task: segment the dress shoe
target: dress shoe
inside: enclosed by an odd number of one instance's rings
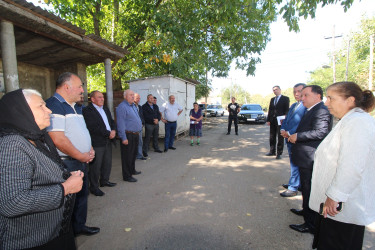
[[[105,193],[98,188],[99,189],[91,190],[90,191],[91,193],[96,196],[103,196]]]
[[[138,175],[141,174],[141,171],[136,171],[132,174],[134,175]]]
[[[238,136],[238,132],[234,133]]]
[[[289,210],[291,211],[291,212],[299,216],[303,216],[303,209],[295,209],[293,208]]]
[[[100,187],[104,187],[105,186],[109,187],[113,187],[117,185],[118,184],[114,183],[108,181],[100,185]]]
[[[230,135],[229,131],[228,133],[227,131],[226,135]]]
[[[125,178],[122,180],[129,182],[137,182],[137,179],[136,179],[132,177],[127,177],[129,178]]]
[[[169,149],[176,150],[176,148],[174,147],[169,147]]]
[[[164,149],[164,152],[167,152],[168,150],[169,149]]]
[[[298,193],[298,191],[293,191],[288,189],[288,190],[285,191],[279,194],[283,197],[293,197],[297,195]]]
[[[147,160],[147,158],[143,157],[139,158],[136,159],[143,160]]]
[[[159,153],[163,153],[162,152],[160,149],[156,149],[155,152]]]
[[[276,159],[281,159],[281,155],[278,154],[276,157]]]
[[[273,153],[270,152],[265,155],[267,156],[275,156],[277,154]]]
[[[309,227],[308,227],[306,223],[302,223],[304,224],[293,224],[289,225],[290,228],[298,232],[303,233],[309,233],[314,234],[314,230]]]
[[[282,188],[283,187],[286,189],[288,189],[289,185],[287,184],[282,184]]]
[[[147,153],[143,151],[144,152],[142,152],[144,157],[148,157],[148,154]]]
[[[96,227],[92,227],[84,226],[79,232],[75,232],[74,234],[75,236],[82,235],[86,235],[88,236],[96,234],[100,232],[100,228]]]

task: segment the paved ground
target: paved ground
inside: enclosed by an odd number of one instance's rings
[[[100,234],[91,237],[81,236],[76,239],[80,250],[89,249],[236,249],[311,249],[312,235],[294,232],[288,228],[289,224],[303,222],[302,218],[292,214],[288,209],[301,207],[301,196],[290,198],[282,198],[279,194],[283,189],[280,185],[288,180],[289,174],[288,158],[285,152],[281,161],[264,156],[268,149],[268,129],[266,125],[240,124],[240,136],[226,135],[226,117],[208,118],[200,146],[190,146],[188,137],[175,142],[176,150],[161,154],[150,152],[148,161],[136,161],[136,169],[143,172],[137,177],[138,183],[123,182],[121,177],[120,156],[118,147],[113,153],[114,160],[111,180],[118,183],[117,187],[101,189],[106,193],[103,197],[89,196],[89,211],[87,225],[101,227]],[[366,232],[364,249],[375,249],[375,227],[369,227]]]

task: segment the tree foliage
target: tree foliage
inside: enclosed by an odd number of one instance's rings
[[[345,81],[346,75],[347,49],[350,41],[348,77],[348,81],[352,81],[367,89],[368,88],[370,53],[370,36],[375,33],[375,18],[364,18],[361,22],[358,28],[347,37],[343,47],[334,53],[337,55],[336,62],[336,82]],[[311,72],[309,83],[320,85],[323,89],[333,83],[333,71],[332,67],[322,67]],[[374,81],[372,85],[374,85]]]
[[[113,42],[127,50],[128,54],[122,59],[113,63],[114,89],[124,88],[126,80],[142,77],[169,74],[184,78],[192,78],[204,83],[208,71],[211,76],[224,77],[228,75],[231,62],[235,62],[237,68],[245,70],[248,75],[253,75],[260,56],[270,38],[270,24],[276,20],[277,15],[281,15],[291,30],[298,31],[298,21],[300,17],[306,18],[314,15],[318,4],[326,5],[338,2],[346,9],[351,6],[353,0],[293,0],[289,1],[275,0],[198,0],[194,1],[178,0],[46,0],[54,9],[56,14],[91,33],[95,34]],[[104,66],[100,64],[89,67],[89,82],[98,86],[104,86]],[[198,91],[209,90],[209,83],[203,87],[197,87]]]

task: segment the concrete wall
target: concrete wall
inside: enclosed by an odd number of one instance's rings
[[[18,62],[18,70],[20,86],[22,88],[30,88],[35,89],[41,93],[44,99],[46,99],[52,95],[55,90],[55,74],[54,70],[46,68]],[[2,63],[0,65],[0,72],[3,73]]]
[[[46,99],[53,95],[55,91],[55,83],[58,75],[64,72],[72,72],[76,74],[81,78],[84,83],[84,89],[85,91],[84,96],[87,105],[87,82],[86,67],[84,64],[78,63],[67,65],[58,70],[54,70],[49,68],[32,65],[20,62],[18,62],[18,72],[19,76],[20,88],[29,88],[34,89],[38,91],[42,94],[43,99]],[[0,58],[0,73],[3,73],[2,62]],[[0,98],[2,97],[3,93],[0,93]]]

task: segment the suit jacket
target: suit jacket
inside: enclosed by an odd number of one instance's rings
[[[332,128],[332,117],[323,102],[321,102],[316,105],[309,111],[307,111],[301,120],[298,126],[296,131],[297,135],[297,139],[296,143],[292,147],[291,159],[294,164],[301,168],[306,168],[313,169],[314,157],[316,149],[324,138],[325,138]]]
[[[288,112],[284,121],[282,122],[281,129],[282,130],[288,131],[290,135],[294,134],[301,120],[305,113],[306,109],[303,105],[302,102],[295,110],[296,105],[298,105],[298,102],[295,102],[290,108]]]
[[[271,98],[270,102],[269,107],[267,118],[267,122],[276,123],[277,123],[277,121],[276,117],[279,116],[285,115],[288,113],[289,107],[290,102],[289,97],[281,95],[276,105],[276,107],[274,103],[276,97]]]
[[[137,106],[139,115],[143,126],[145,123],[143,112],[142,105],[139,105]]]
[[[108,131],[102,118],[102,117],[95,107],[94,107],[92,103],[89,103],[89,105],[83,109],[83,114],[86,124],[87,128],[89,131],[91,138],[93,147],[102,147],[106,145],[107,139],[108,139],[110,135],[110,131]],[[111,130],[116,130],[116,125],[109,110],[106,106],[102,106],[106,114],[108,121]],[[115,142],[114,138],[111,142]]]
[[[148,103],[147,102],[143,105],[142,106],[144,119],[146,124],[154,124],[153,120],[157,118],[159,122],[161,119],[161,117],[158,106],[154,104],[152,109]]]

